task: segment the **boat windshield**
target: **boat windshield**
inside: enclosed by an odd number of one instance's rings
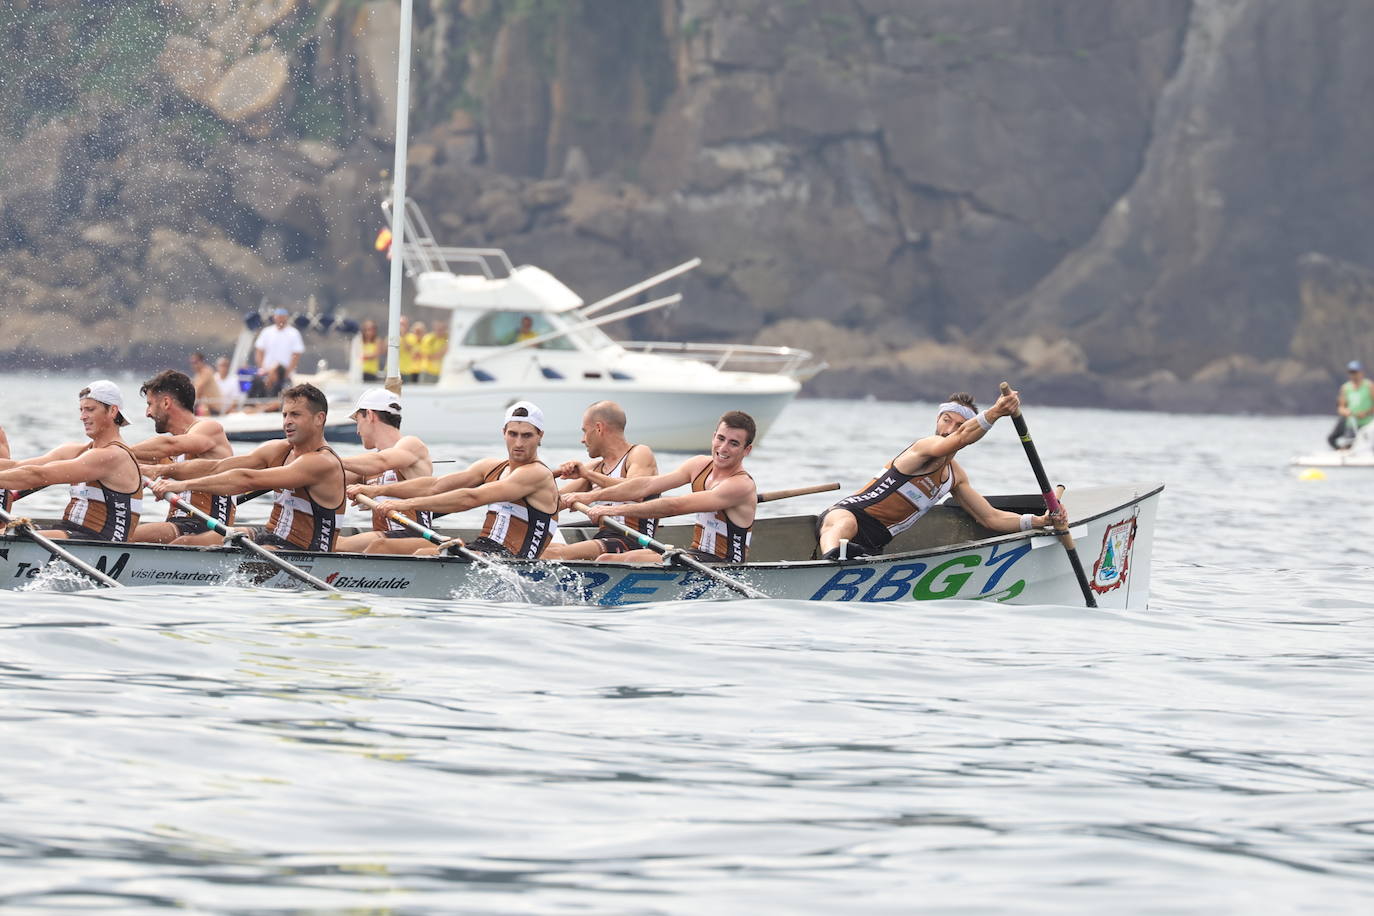
[[[478,319],[463,338],[463,346],[482,347],[497,347],[510,345],[545,334],[555,329],[546,316],[538,313],[526,314],[507,311],[490,311]],[[535,345],[537,349],[566,350],[575,349],[575,343],[565,335]]]

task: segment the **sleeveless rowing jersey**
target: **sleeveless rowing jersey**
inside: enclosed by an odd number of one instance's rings
[[[397,499],[395,497],[378,495],[374,499],[379,505],[372,513],[373,530],[377,532],[400,531],[410,531],[406,527],[388,517],[384,502]],[[398,472],[393,469],[388,469],[379,476],[366,480],[367,485],[385,485],[401,482]],[[433,513],[426,510],[407,510],[400,513],[426,527],[432,527]]]
[[[886,529],[892,538],[906,530],[951,492],[955,475],[948,459],[926,474],[908,475],[895,470],[895,457],[879,476],[874,478],[858,492],[839,501],[835,506],[850,509],[859,509]]]
[[[648,537],[654,537],[659,520],[651,518],[629,518],[622,516],[614,516],[609,518],[631,528]],[[602,473],[614,478],[625,479],[627,475],[627,461],[629,455],[637,445],[631,445],[612,468],[608,470],[604,469],[604,461]],[[656,498],[660,494],[654,494],[644,497],[644,501]],[[618,531],[614,532],[619,535]]]
[[[515,557],[529,559],[538,559],[552,541],[557,530],[556,513],[546,513],[532,506],[526,498],[513,502],[500,502],[491,504],[486,515],[480,537],[500,544]],[[509,461],[503,461],[485,476],[483,483],[498,481],[509,466]]]
[[[226,527],[232,525],[236,512],[236,503],[232,496],[224,496],[198,491],[191,491],[188,495],[190,505],[204,513]],[[178,504],[170,504],[166,518],[167,521],[195,518],[192,513],[183,509]],[[169,463],[182,463],[185,459],[185,455],[177,455]]]
[[[724,510],[709,512],[696,513],[694,532],[691,549],[713,555],[725,563],[746,563],[751,539],[752,524],[748,527],[739,526],[730,519]],[[691,482],[692,492],[707,490],[706,480],[712,468],[710,462]]]
[[[277,490],[275,500],[265,531],[301,550],[320,552],[333,551],[336,542],[339,528],[343,523],[346,504],[346,496],[337,507],[323,507],[311,498],[308,487],[299,487],[289,490]],[[316,451],[327,451],[338,460],[341,477],[347,482],[342,462],[332,448],[324,446]]]
[[[140,482],[132,492],[121,492],[108,488],[100,481],[71,484],[69,502],[63,513],[64,528],[75,536],[107,541],[124,542],[129,540],[141,514],[143,489],[140,476]],[[137,469],[137,461],[129,447],[120,441],[111,444],[123,450]],[[94,447],[93,442],[86,450]]]

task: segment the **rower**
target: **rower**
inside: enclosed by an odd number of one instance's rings
[[[557,475],[567,481],[560,487],[560,495],[584,493],[594,487],[610,487],[626,479],[658,475],[657,464],[653,450],[647,445],[629,443],[625,436],[626,417],[623,409],[615,401],[599,401],[587,408],[582,419],[582,441],[589,457],[597,460],[588,462],[568,461],[559,467]],[[603,525],[590,539],[573,544],[551,544],[543,555],[547,560],[591,560],[604,554],[623,553],[638,547],[617,529]],[[621,518],[616,520],[629,525],[648,537],[653,537],[657,526],[657,518]]]
[[[995,508],[970,485],[967,474],[954,458],[955,454],[983,438],[998,418],[1013,415],[1019,408],[1019,394],[1011,390],[980,414],[972,397],[965,393],[954,394],[938,407],[934,434],[917,440],[887,464],[882,472],[853,494],[839,501],[819,517],[818,552],[826,559],[841,558],[841,541],[845,541],[844,558],[880,553],[893,538],[910,527],[949,495],[979,524],[992,532],[1009,533],[1065,522],[1064,514],[1049,515],[1017,514]]]
[[[223,459],[235,454],[218,420],[196,416],[197,390],[192,380],[184,373],[169,368],[145,382],[139,390],[146,400],[146,416],[153,420],[156,435],[132,447],[132,452],[141,464],[160,464],[180,462],[190,459]],[[139,542],[211,545],[220,543],[221,537],[210,530],[206,522],[177,505],[170,505],[165,521],[140,523],[130,539]],[[233,497],[196,491],[191,493],[189,503],[226,527],[232,524],[235,512]]]
[[[402,405],[399,397],[380,387],[363,392],[352,415],[360,441],[369,452],[343,459],[349,483],[364,482],[368,485],[380,486],[432,475],[433,467],[428,448],[418,436],[401,434]],[[386,508],[372,511],[372,530],[340,538],[334,548],[339,551],[364,551],[371,542],[381,538],[414,538],[409,529],[388,517]],[[427,528],[432,526],[432,513],[420,510],[411,510],[403,514]],[[380,496],[378,502],[391,501],[391,497]]]
[[[70,498],[57,529],[40,532],[52,539],[78,538],[121,542],[128,541],[137,524],[142,505],[143,488],[137,461],[121,436],[119,428],[129,424],[122,412],[124,402],[118,386],[110,380],[97,380],[78,393],[80,418],[88,441],[65,444],[40,457],[18,461],[5,460],[6,470],[0,470],[0,488],[20,490],[71,483]]]
[[[499,557],[531,559],[541,558],[556,535],[559,497],[553,472],[538,459],[538,448],[545,426],[542,410],[528,401],[519,401],[507,409],[502,428],[507,457],[481,459],[464,470],[437,478],[423,477],[383,486],[359,484],[348,487],[349,496],[394,497],[387,508],[401,511],[426,510],[437,513],[459,512],[483,506],[489,506],[479,538],[466,545],[469,549]],[[367,553],[400,553],[433,554],[439,550],[420,538],[375,539],[367,548]]]
[[[627,519],[658,518],[689,513],[696,513],[693,540],[686,552],[704,563],[746,563],[757,504],[755,480],[744,470],[743,461],[752,450],[757,425],[751,416],[741,411],[729,411],[720,418],[713,438],[711,454],[692,457],[668,474],[630,479],[580,495],[569,494],[562,499],[568,506],[574,501],[610,503],[588,506],[588,517],[598,523],[602,518],[619,516]],[[618,554],[606,553],[596,558],[603,561],[644,562],[669,561],[653,550],[641,548]],[[680,496],[647,498],[654,494],[691,484],[691,492]]]
[[[10,448],[8,440],[3,427],[0,427],[0,460],[6,460],[10,458]],[[12,503],[11,492],[8,488],[0,488],[0,509],[8,511]]]
[[[164,475],[153,483],[153,492],[160,498],[166,494],[191,490],[220,495],[233,495],[261,489],[276,489],[275,502],[266,527],[239,528],[258,544],[273,549],[319,552],[334,550],[345,507],[345,473],[341,459],[323,438],[328,406],[326,396],[312,384],[298,384],[281,392],[284,438],[267,442],[245,455],[218,459],[198,459],[170,465],[143,465],[144,473]]]

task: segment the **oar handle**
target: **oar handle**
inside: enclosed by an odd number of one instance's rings
[[[689,567],[720,582],[735,591],[749,598],[768,598],[769,596],[748,585],[722,573],[678,549],[646,535],[610,517],[603,517],[600,522],[613,528],[640,544],[661,554],[670,555],[673,561]],[[587,504],[575,501],[571,508],[589,515],[591,510]]]
[[[319,590],[340,594],[338,589],[280,557],[255,542],[242,531],[225,525],[193,505],[189,500],[172,493],[167,493],[162,497],[175,507],[203,521],[211,531],[222,535],[227,545],[236,546],[245,551],[253,554],[291,576]],[[151,478],[143,476],[143,484],[150,487],[154,484]]]
[[[811,494],[836,490],[840,488],[840,484],[836,482],[758,493],[756,499],[757,503],[762,503]]]
[[[382,511],[385,517],[411,530],[421,537],[436,545],[453,551],[471,561],[487,566],[494,566],[496,561],[492,558],[470,549],[459,539],[448,538],[393,509],[387,509],[379,501],[359,493],[353,500],[368,510]]]
[[[89,578],[107,587],[124,587],[119,582],[74,555],[34,529],[31,522],[24,520],[14,526],[14,528],[45,549],[54,557],[67,563]],[[7,524],[12,524],[17,520],[6,510],[0,507],[0,519]]]
[[[1028,429],[1026,422],[1019,408],[1012,413],[1013,422],[1041,491],[1048,512],[1052,514],[1059,512],[1061,505],[1055,490],[1051,485]],[[1055,524],[1055,532],[1065,551],[1087,607],[1097,607],[1097,603],[1066,521]],[[1008,395],[1013,390],[1005,380],[999,387],[1002,395]]]

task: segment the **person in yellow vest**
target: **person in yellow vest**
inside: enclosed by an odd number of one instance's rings
[[[424,336],[420,343],[421,361],[421,381],[433,383],[437,381],[441,373],[443,360],[449,345],[448,335],[449,331],[447,322],[440,321],[436,323],[434,330]]]
[[[405,383],[418,383],[422,362],[421,343],[427,331],[423,322],[416,322],[407,328],[408,320],[401,318],[401,336],[399,348],[399,374]]]
[[[368,382],[375,382],[381,380],[381,361],[383,349],[383,342],[379,336],[377,323],[373,320],[367,319],[362,324],[360,334],[360,352],[362,379]]]

